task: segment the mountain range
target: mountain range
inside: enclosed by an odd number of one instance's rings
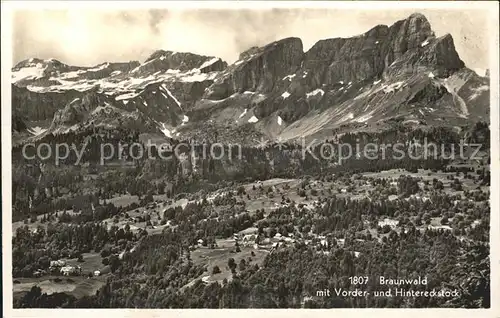
[[[107,62],[91,67],[71,66],[57,60],[32,58],[19,63],[12,68],[12,126],[14,139],[23,140],[98,127],[110,129],[120,126],[128,127],[144,133],[156,134],[171,138],[215,139],[228,142],[254,143],[259,138],[290,140],[300,137],[323,139],[332,135],[332,131],[377,131],[394,125],[459,127],[478,121],[489,122],[489,71],[483,77],[467,67],[456,52],[452,35],[436,36],[425,16],[416,13],[389,26],[378,25],[362,34],[348,38],[335,38],[320,40],[305,52],[301,39],[293,37],[282,39],[260,47],[253,47],[240,54],[238,60],[230,65],[218,57],[198,55],[193,53],[158,50],[143,62]]]

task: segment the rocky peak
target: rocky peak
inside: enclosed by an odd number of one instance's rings
[[[145,70],[151,72],[170,70],[178,70],[182,72],[198,69],[202,72],[207,73],[213,71],[222,71],[228,64],[219,58],[195,54],[187,52],[178,52],[161,50],[157,50],[147,58],[143,64],[134,70],[134,72],[141,72]]]
[[[309,74],[309,84],[314,88],[322,85],[330,85],[340,82],[351,82],[360,81],[372,78],[378,78],[383,74],[387,76],[403,73],[411,73],[417,71],[423,66],[431,68],[435,66],[446,73],[463,67],[463,63],[459,58],[454,46],[452,36],[446,35],[436,40],[429,21],[422,14],[416,13],[411,15],[406,19],[398,21],[391,26],[379,25],[360,35],[348,38],[337,38],[320,40],[305,54],[303,67]]]
[[[241,53],[240,53],[238,61],[239,60],[243,60],[249,57],[253,54],[259,53],[258,52],[260,48],[258,46],[254,46],[252,47]]]
[[[133,69],[139,66],[141,64],[137,61],[131,61],[127,62],[109,62],[101,64],[102,65],[106,68],[110,69],[112,71],[120,71],[124,73],[128,72]]]
[[[384,73],[384,78],[399,76],[403,74],[414,74],[425,70],[433,72],[435,76],[442,77],[446,77],[450,75],[454,72],[464,67],[464,64],[455,49],[453,38],[449,33],[439,38],[430,37],[421,42],[420,46],[406,51],[392,62],[386,69]]]
[[[65,107],[55,112],[52,124],[49,130],[52,131],[63,126],[70,126],[81,122],[86,119],[91,111],[102,105],[107,105],[109,99],[106,95],[98,93],[98,89],[96,88],[88,91],[80,96],[75,98],[65,105]]]
[[[31,59],[24,60],[18,63],[13,67],[12,72],[12,78],[13,82],[21,86],[23,86],[31,81],[34,81],[42,79],[48,79],[50,75],[55,74],[61,72],[68,72],[77,69],[77,67],[69,66],[59,61],[54,59],[50,59],[44,60],[37,58],[29,58]]]
[[[277,84],[287,75],[293,73],[300,67],[303,56],[303,47],[302,42],[299,38],[291,37],[276,41],[265,46],[258,48],[253,47],[240,55],[243,59],[238,60],[217,79],[211,87],[207,90],[206,97],[212,99],[223,99],[236,92],[242,92],[247,91],[267,93],[272,91]]]
[[[464,67],[465,65],[463,61],[460,58],[455,48],[454,41],[450,33],[438,38],[434,41],[433,45],[429,46],[429,51],[427,53],[431,55],[431,60],[427,62],[429,62],[446,69],[446,70],[455,71]]]
[[[384,66],[383,53],[384,43],[388,34],[388,26],[378,26],[363,34],[355,37],[347,38],[336,38],[323,40],[319,41],[306,53],[303,68],[308,72],[312,87],[317,87],[323,84],[330,85],[339,82],[347,82],[356,81],[368,78],[375,77],[384,70]]]
[[[46,68],[44,67],[61,68],[66,68],[69,66],[53,58],[44,60],[43,59],[35,58],[31,58],[22,61],[16,64],[13,68],[14,70],[18,70],[22,68],[35,67],[41,67]]]
[[[398,21],[389,28],[389,38],[392,50],[394,53],[396,59],[408,50],[420,47],[422,42],[423,42],[430,37],[434,36],[434,33],[429,22],[425,16],[419,13],[414,13],[406,19]]]

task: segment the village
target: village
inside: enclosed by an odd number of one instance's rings
[[[222,189],[210,194],[203,199],[198,196],[185,197],[177,199],[157,198],[143,206],[119,214],[102,222],[107,225],[108,230],[115,227],[137,234],[145,231],[149,235],[161,234],[166,228],[175,229],[178,225],[172,220],[165,217],[165,212],[169,209],[175,208],[184,210],[188,204],[204,200],[211,205],[216,217],[235,218],[245,214],[253,215],[263,210],[266,218],[280,209],[293,207],[308,214],[313,214],[324,206],[331,195],[358,200],[404,200],[408,202],[430,202],[436,187],[441,187],[445,193],[458,194],[453,202],[455,206],[461,204],[478,204],[470,197],[465,197],[455,190],[456,181],[451,177],[456,175],[452,173],[431,174],[424,171],[407,175],[418,181],[415,185],[417,189],[405,197],[401,197],[400,171],[394,170],[347,177],[317,180],[281,179],[273,179],[246,184],[235,190]],[[227,260],[234,257],[241,259],[253,259],[254,264],[259,264],[266,256],[280,250],[300,245],[311,246],[320,254],[329,254],[332,246],[346,247],[356,259],[363,253],[355,248],[362,245],[367,236],[382,241],[392,231],[398,232],[409,229],[401,226],[402,218],[380,217],[375,223],[368,220],[363,221],[364,229],[356,234],[356,241],[346,246],[346,237],[333,234],[320,234],[295,230],[283,234],[278,231],[271,232],[269,227],[260,232],[256,224],[233,234],[226,238],[217,238],[210,243],[200,237],[189,249],[193,259],[207,267],[206,273],[200,277],[205,284],[231,277],[227,268]],[[49,268],[34,270],[33,277],[42,279],[46,276],[80,276],[89,279],[107,275],[111,273],[110,267],[99,253],[87,253],[80,259],[51,259]],[[452,231],[451,218],[444,222],[441,217],[432,216],[417,223],[416,228],[422,232],[428,229],[435,230]],[[134,252],[137,244],[118,251],[115,247],[112,252],[121,260],[127,254]],[[474,179],[460,177],[464,189],[472,189],[476,188]],[[210,269],[215,266],[222,268],[222,274],[213,275]],[[480,220],[470,220],[471,228],[478,224]],[[232,198],[231,204],[226,206],[224,202],[228,197]],[[382,186],[381,179],[386,179],[387,186]],[[207,218],[198,222],[207,222]],[[435,181],[436,175],[440,181]],[[36,232],[36,226],[31,228]]]

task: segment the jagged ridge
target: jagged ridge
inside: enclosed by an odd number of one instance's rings
[[[13,70],[13,106],[34,119],[48,119],[57,111],[57,123],[67,125],[66,117],[74,119],[72,101],[94,91],[106,97],[104,103],[127,112],[139,112],[165,132],[178,129],[191,136],[203,134],[209,122],[215,130],[252,131],[272,137],[292,138],[303,135],[316,135],[336,127],[352,124],[369,126],[396,117],[404,117],[407,123],[445,124],[435,119],[457,120],[486,119],[489,105],[489,91],[488,80],[468,71],[456,51],[451,35],[436,37],[427,19],[422,14],[413,14],[406,19],[397,22],[390,26],[378,25],[363,34],[353,37],[320,40],[305,53],[300,38],[286,38],[261,47],[253,47],[240,54],[239,60],[229,66],[219,58],[187,53],[157,50],[144,62],[106,63],[90,68],[73,67],[55,60],[46,61],[35,59],[20,62]],[[91,108],[104,107],[102,100],[97,99]],[[166,100],[157,97],[162,95],[162,86],[165,90]],[[184,117],[190,118],[188,126]]]

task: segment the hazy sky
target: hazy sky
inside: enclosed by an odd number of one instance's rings
[[[416,10],[372,11],[325,9],[209,10],[170,11],[162,10],[95,11],[78,9],[61,11],[48,10],[26,11],[17,11],[14,16],[14,62],[33,57],[46,58],[55,58],[71,65],[89,66],[108,61],[112,62],[135,60],[142,61],[156,49],[191,52],[206,55],[218,56],[230,63],[237,60],[239,53],[252,46],[260,46],[278,39],[290,36],[301,37],[305,51],[320,39],[338,37],[347,37],[363,33],[378,24],[391,25],[396,21],[407,17]],[[418,10],[428,18],[437,36],[452,33],[457,50],[468,67],[475,68],[488,68],[488,21],[484,11],[464,10],[435,10]]]

